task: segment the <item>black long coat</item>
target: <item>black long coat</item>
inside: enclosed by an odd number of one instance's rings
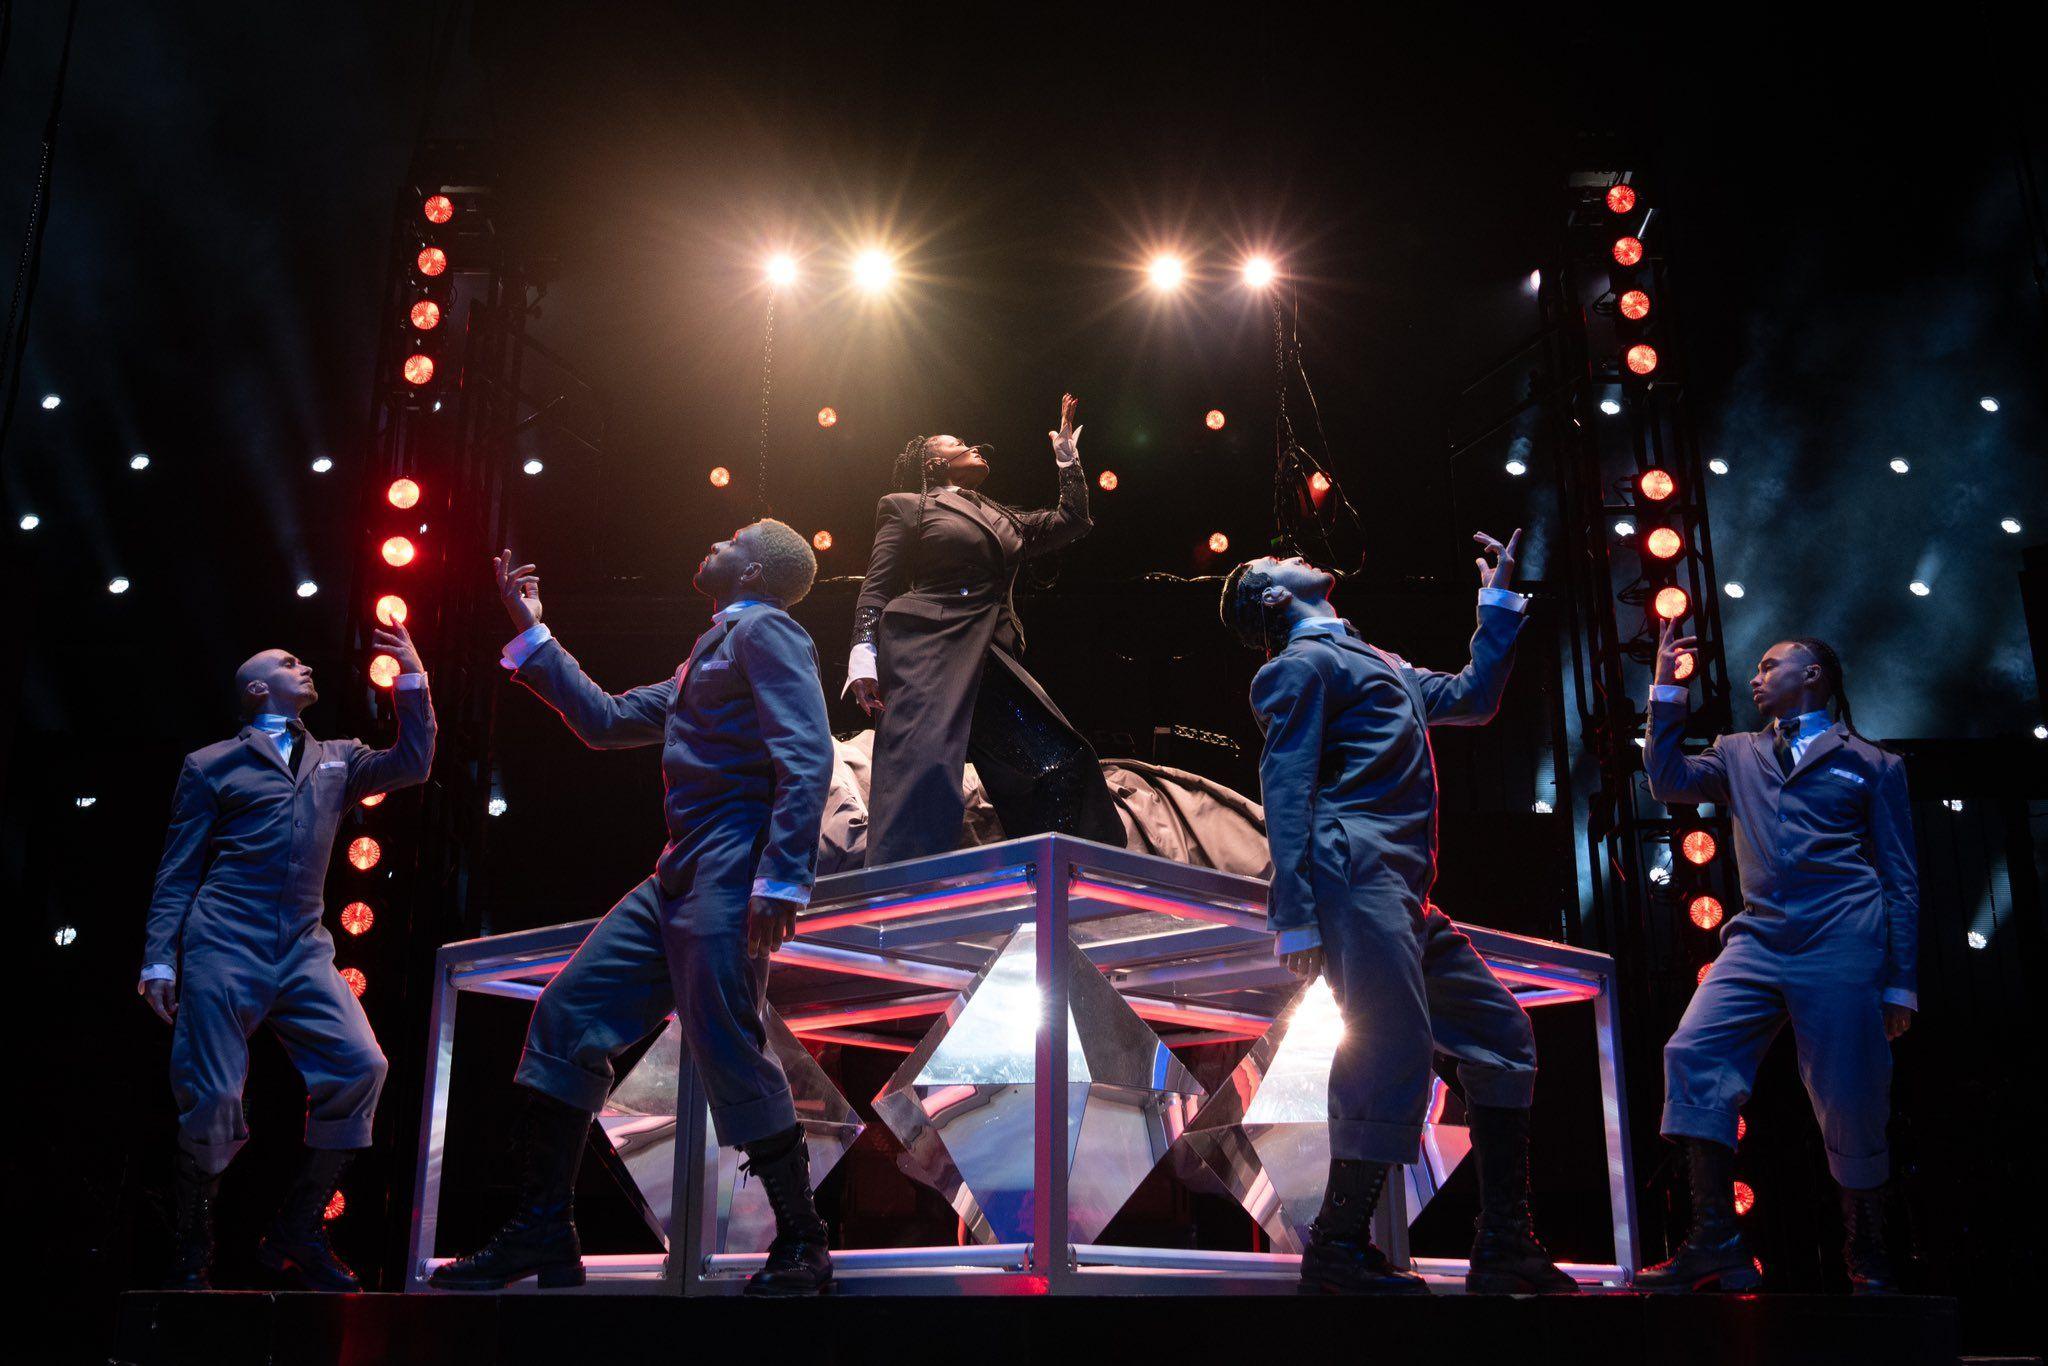
[[[957,844],[963,813],[962,779],[983,671],[990,666],[1003,668],[1045,710],[1043,718],[1092,759],[1092,751],[1017,660],[1025,641],[1012,601],[1014,581],[1023,561],[1067,545],[1090,530],[1086,476],[1077,461],[1060,468],[1058,505],[1048,510],[1020,511],[950,486],[885,496],[878,502],[876,534],[870,564],[856,608],[856,640],[873,634],[884,709],[875,740],[867,842],[868,867],[950,850]],[[1086,800],[1095,830],[1122,830],[1098,774],[1092,776]]]

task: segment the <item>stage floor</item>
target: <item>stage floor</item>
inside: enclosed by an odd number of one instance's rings
[[[936,1363],[965,1360],[980,1366],[1188,1357],[1215,1366],[1272,1359],[1277,1349],[1297,1363],[1328,1350],[1332,1362],[1568,1362],[1575,1366],[1746,1366],[1955,1362],[1957,1337],[1956,1301],[1935,1297],[1709,1296],[1666,1298],[1611,1294],[1563,1299],[1447,1296],[1390,1299],[1070,1296],[879,1299],[849,1297],[773,1302],[654,1295],[323,1295],[255,1292],[132,1293],[120,1300],[115,1360],[122,1363],[335,1364],[655,1362],[731,1352],[744,1342],[749,1360],[804,1363]]]

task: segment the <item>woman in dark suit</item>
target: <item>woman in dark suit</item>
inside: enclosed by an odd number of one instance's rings
[[[866,853],[868,867],[952,850],[958,842],[964,811],[962,766],[972,760],[1009,837],[1057,830],[1121,847],[1126,838],[1094,753],[1018,661],[1025,641],[1011,598],[1020,564],[1072,542],[1090,530],[1086,478],[1078,460],[1074,397],[1062,399],[1060,429],[1050,433],[1059,474],[1058,506],[1042,511],[1018,511],[975,492],[990,469],[982,450],[946,435],[915,439],[896,460],[896,491],[880,499],[871,562],[857,605],[847,689],[877,724],[872,771]]]

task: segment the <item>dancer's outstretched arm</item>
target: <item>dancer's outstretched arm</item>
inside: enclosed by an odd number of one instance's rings
[[[514,678],[546,702],[584,743],[594,749],[629,748],[660,743],[664,739],[667,715],[675,699],[675,677],[612,695],[589,678],[543,622],[537,571],[532,563],[515,567],[509,549],[492,560],[500,594],[518,634],[506,647],[501,663],[514,670]]]

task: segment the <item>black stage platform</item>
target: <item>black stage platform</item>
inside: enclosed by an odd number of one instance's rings
[[[1953,1299],[1796,1296],[1654,1298],[1613,1293],[1562,1300],[1456,1296],[1372,1300],[1265,1296],[850,1298],[775,1302],[641,1295],[345,1296],[243,1292],[137,1293],[121,1297],[115,1362],[297,1365],[487,1362],[627,1365],[720,1356],[764,1363],[963,1363],[992,1366],[1193,1360],[1211,1366],[1313,1361],[1465,1363],[1569,1362],[1576,1366],[1741,1366],[1955,1362],[1958,1318]]]

